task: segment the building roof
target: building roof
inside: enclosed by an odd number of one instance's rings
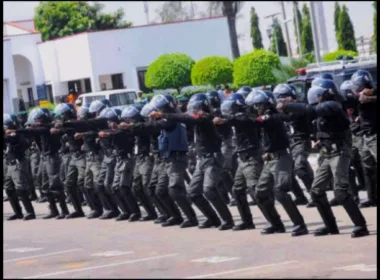
[[[19,23],[22,22],[27,22],[26,20],[24,21],[16,21],[18,22],[13,21],[7,22],[3,22],[3,24],[8,25],[30,33],[40,33],[34,28],[29,28]],[[6,36],[10,36],[12,35],[8,35]]]
[[[227,18],[224,16],[216,16],[214,17],[210,17],[194,19],[178,21],[163,23],[156,23],[143,25],[131,26],[132,27],[117,28],[101,30],[87,31],[74,34],[65,36],[63,37],[53,39],[44,41],[45,42],[40,42],[37,44],[42,43],[49,42],[67,38],[79,35],[98,32],[114,31],[118,30],[127,29],[141,28],[157,26],[175,24],[186,23],[199,21],[210,20],[218,19],[223,18]]]

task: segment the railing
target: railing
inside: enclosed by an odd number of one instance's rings
[[[331,71],[340,70],[345,68],[364,67],[373,66],[377,66],[377,55],[371,55],[367,56],[364,56],[356,57],[352,60],[338,60],[329,62],[315,63],[314,63],[307,65],[306,70],[307,73],[318,72],[327,71]]]

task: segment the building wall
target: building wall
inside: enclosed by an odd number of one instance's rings
[[[12,99],[17,97],[16,81],[14,69],[14,65],[12,55],[12,42],[9,40],[3,40],[3,90],[6,90],[6,97],[3,92],[3,108],[11,108],[10,113],[16,110],[13,106]]]
[[[198,60],[206,56],[213,55],[225,56],[232,59],[232,54],[231,47],[228,41],[229,39],[228,27],[226,18],[219,18],[215,19],[186,22],[174,24],[168,24],[108,31],[88,33],[88,39],[91,58],[95,81],[95,90],[100,90],[99,75],[119,73],[123,73],[124,83],[127,88],[138,88],[138,81],[136,68],[148,66],[159,56],[166,53],[171,53],[178,52],[190,55],[194,60]]]
[[[3,24],[3,27],[4,35],[15,35],[28,34],[30,33],[26,31],[12,26],[7,24]]]

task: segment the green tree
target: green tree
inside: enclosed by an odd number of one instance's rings
[[[374,28],[373,43],[373,47],[376,54],[377,52],[377,3],[375,0],[373,3],[374,11],[375,9],[373,19]]]
[[[244,55],[240,57],[233,62],[233,81],[235,87],[239,87],[247,85],[253,87],[264,85],[268,85],[276,83],[277,79],[274,73],[274,70],[280,68],[280,61],[279,57],[275,54],[261,49],[259,49]]]
[[[160,18],[160,22],[166,23],[178,21],[187,20],[190,18],[190,14],[186,7],[184,6],[182,1],[165,1],[161,7],[156,10],[156,12]]]
[[[271,42],[269,50],[274,53],[277,53],[277,46],[278,48],[278,52],[279,56],[282,56],[287,57],[287,48],[286,43],[284,39],[281,26],[277,18],[274,19],[273,28],[273,34],[271,38]]]
[[[262,36],[259,27],[259,19],[254,7],[251,7],[250,16],[250,20],[251,28],[250,33],[252,40],[252,44],[254,49],[263,49]]]
[[[90,5],[84,1],[41,1],[35,10],[34,19],[37,30],[41,33],[43,41],[92,30],[100,30],[125,27],[130,27],[133,23],[122,21],[124,14],[123,9],[119,9],[113,14],[108,14],[100,13],[104,6],[96,2],[92,5]]]
[[[227,84],[232,82],[232,64],[230,60],[226,57],[214,56],[210,56],[202,59],[196,62],[192,69],[191,74],[192,85],[211,85],[215,87],[220,84]]]
[[[298,28],[299,33],[297,33],[295,30],[295,34],[297,41],[297,52],[299,55],[301,46],[298,46],[298,34],[301,36],[302,32],[302,16],[300,10],[299,11],[298,1],[292,1],[294,7],[293,8],[293,12],[297,14],[296,15],[298,20],[298,24],[297,26],[297,21],[295,16],[293,20],[294,25],[294,29],[297,30]]]
[[[338,49],[357,51],[355,35],[353,25],[348,13],[348,8],[344,5],[343,5],[339,18],[339,30],[337,38],[338,40]]]
[[[302,27],[301,36],[302,52],[307,58],[312,53],[314,49],[313,44],[312,30],[310,13],[306,3],[304,4],[302,8],[303,17],[302,18]]]
[[[334,22],[335,32],[336,38],[338,38],[338,34],[340,29],[339,28],[339,18],[341,11],[339,3],[336,0],[334,8]]]
[[[177,53],[172,53],[170,54],[165,54],[160,56],[148,67],[145,78],[145,83],[146,87],[154,89],[176,89],[179,94],[183,87],[191,85],[191,71],[193,66],[195,62],[192,58],[185,54]]]

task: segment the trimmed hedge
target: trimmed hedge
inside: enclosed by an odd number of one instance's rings
[[[191,77],[192,85],[212,85],[215,87],[221,84],[232,83],[232,63],[228,58],[219,56],[210,56],[202,59],[196,62],[192,69],[191,73]]]
[[[330,61],[334,61],[339,59],[339,56],[348,56],[353,57],[358,56],[358,53],[353,51],[341,50],[337,50],[329,53],[326,53],[323,57],[323,61],[327,62]]]
[[[186,86],[191,85],[191,70],[195,62],[192,58],[185,54],[175,53],[170,54],[166,54],[159,57],[148,67],[145,78],[145,83],[146,87],[150,88],[159,89],[164,89],[173,88],[180,92],[181,88]]]
[[[247,85],[248,86],[255,87],[263,85],[267,85],[276,83],[276,78],[273,72],[274,69],[278,69],[280,66],[280,60],[277,55],[267,51],[259,49],[247,54],[240,57],[234,61],[233,68],[233,78],[234,86],[238,87]]]

